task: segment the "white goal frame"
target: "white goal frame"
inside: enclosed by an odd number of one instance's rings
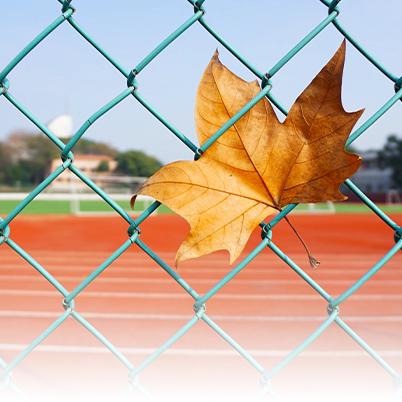
[[[81,181],[76,177],[72,175],[70,178],[70,186],[71,202],[71,213],[78,216],[93,216],[114,215],[116,211],[82,211],[81,206],[81,201],[92,201],[102,200],[97,193],[84,193],[80,192],[76,184],[76,183]],[[136,183],[142,184],[148,179],[141,177],[119,176],[90,175],[89,178],[94,182],[99,181],[113,183],[125,184]],[[151,197],[142,195],[138,195],[136,201],[144,202],[144,207],[140,210],[124,210],[130,215],[138,216],[148,208],[155,200]],[[108,196],[115,201],[127,201],[129,202],[134,194],[129,191],[128,192],[118,193],[108,193]],[[157,215],[157,209],[152,213]]]
[[[398,191],[396,190],[388,190],[386,194],[386,205],[390,206],[395,205],[401,205],[402,203],[401,197]]]

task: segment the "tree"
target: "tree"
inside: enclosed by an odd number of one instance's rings
[[[23,185],[28,184],[38,184],[45,179],[49,172],[51,161],[59,155],[60,151],[55,144],[42,134],[32,135],[22,131],[16,131],[9,136],[4,144],[7,150],[8,158],[8,165],[5,169],[6,184],[12,185],[18,182]]]
[[[52,160],[60,156],[60,151],[58,147],[43,134],[39,134],[35,136],[27,136],[27,142],[28,146],[31,151],[31,157],[27,161],[27,166],[31,169],[33,176],[33,181],[36,186],[45,179],[49,173],[51,165]]]
[[[0,142],[0,185],[9,184],[11,183],[11,179],[9,174],[9,170],[12,165],[12,162],[9,148],[4,144]]]
[[[384,168],[388,167],[392,169],[392,180],[395,186],[398,188],[402,187],[402,139],[399,138],[394,134],[388,137],[383,149],[378,152],[378,158],[380,167]]]
[[[5,142],[0,145],[0,183],[5,184],[12,185],[18,182],[24,185],[38,184],[46,178],[50,172],[52,160],[60,157],[61,150],[48,138],[43,133],[33,134],[22,131],[15,131],[9,135]],[[104,143],[98,143],[94,141],[85,139],[81,139],[73,148],[73,153],[80,154],[87,154],[106,155],[114,157],[118,154],[117,150]],[[110,166],[101,163],[100,169],[106,168],[107,172]],[[70,139],[60,139],[66,144]]]
[[[9,179],[7,184],[14,185],[18,184],[18,186],[25,185],[34,184],[38,176],[37,172],[35,170],[37,166],[29,160],[19,160],[18,162],[10,166],[7,173]]]
[[[107,160],[102,160],[98,166],[96,170],[96,171],[101,172],[105,172],[109,171],[109,164]]]
[[[162,163],[155,158],[147,155],[144,152],[131,150],[126,152],[121,153],[115,158],[118,163],[117,170],[119,173],[136,177],[149,177],[162,167]]]
[[[0,184],[11,185],[18,183],[22,185],[37,185],[45,179],[49,174],[52,160],[60,158],[61,150],[48,138],[42,133],[34,135],[23,131],[15,131],[2,144],[0,141]],[[120,153],[112,147],[104,143],[98,143],[94,141],[81,138],[71,151],[76,154],[108,155],[118,160],[118,172],[124,174],[134,176],[149,176],[156,172],[162,165],[158,160],[139,151],[131,151]],[[100,163],[97,171],[102,172],[109,171],[110,166],[106,160]],[[65,138],[62,141],[66,143],[70,140]]]

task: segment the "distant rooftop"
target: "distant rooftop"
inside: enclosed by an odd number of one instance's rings
[[[378,152],[376,151],[367,151],[358,153],[361,157],[363,160],[363,161],[367,160],[368,161],[373,160],[377,160],[378,158]]]
[[[112,157],[107,155],[85,154],[74,154],[74,159],[85,160],[93,160],[97,161],[98,160],[103,160],[112,161],[115,159]]]

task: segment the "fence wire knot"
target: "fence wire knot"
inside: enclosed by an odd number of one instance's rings
[[[203,316],[206,310],[206,306],[205,303],[200,306],[193,305],[193,308],[195,312],[197,317],[198,317],[198,321]]]
[[[10,87],[10,83],[8,79],[6,78],[4,78],[3,82],[0,83],[0,87],[1,91],[2,94],[6,93]]]
[[[134,374],[136,375],[132,376],[132,372],[129,372],[127,376],[127,379],[132,386],[135,387],[138,385],[139,379],[139,374]]]
[[[264,75],[261,82],[261,88],[263,89],[268,85],[272,88],[272,83],[270,79],[270,74],[269,72],[265,74]]]
[[[62,8],[62,12],[64,13],[70,9],[74,12],[73,13],[75,12],[75,8],[69,4],[73,1],[71,0],[59,0],[59,2],[63,4]]]
[[[336,311],[338,315],[340,311],[340,310],[339,306],[335,306],[335,307],[331,305],[331,304],[330,302],[327,306],[327,311],[328,315],[330,315],[335,311]]]
[[[200,159],[200,158],[204,152],[201,148],[197,148],[199,149],[196,149],[195,153],[194,158],[195,161],[199,159]]]
[[[138,88],[138,83],[136,79],[136,77],[138,74],[139,73],[135,70],[137,69],[132,69],[129,74],[127,78],[127,87],[134,87],[134,93]]]
[[[194,12],[197,13],[199,11],[201,11],[204,16],[205,14],[205,7],[204,9],[203,4],[205,0],[198,0],[194,2]]]
[[[261,377],[260,380],[260,384],[262,387],[266,387],[271,388],[271,379],[268,374],[268,372],[263,372]]]
[[[11,371],[10,371],[4,376],[1,375],[2,372],[0,370],[0,383],[4,384],[4,386],[8,386],[12,380],[13,379],[13,375]],[[2,367],[4,368],[2,364],[0,367],[0,368]]]
[[[337,6],[340,2],[342,0],[333,0],[329,6],[328,10],[328,14],[332,14],[333,10],[334,11],[339,15],[340,11],[338,7]]]
[[[5,241],[7,240],[6,236],[4,235],[4,231],[0,230],[0,245]]]
[[[132,241],[133,243],[137,237],[141,234],[141,230],[134,221],[129,227],[127,231],[128,236],[129,236]],[[135,233],[136,235],[135,239],[132,239],[132,238],[134,235]]]
[[[402,377],[397,377],[399,378],[394,378],[392,384],[395,391],[398,391],[402,390]]]
[[[402,229],[401,227],[397,229],[396,229],[394,233],[394,239],[395,243],[398,243],[399,240],[401,240],[402,234]]]
[[[69,312],[71,314],[74,310],[74,300],[67,302],[66,298],[65,297],[62,301],[62,305],[64,309],[65,310]]]
[[[268,223],[263,225],[262,224],[261,236],[262,240],[267,239],[270,241],[272,240],[272,226]]]
[[[3,229],[0,229],[0,245],[8,239],[10,235],[10,228],[11,227],[7,226]],[[0,216],[0,224],[3,220]]]

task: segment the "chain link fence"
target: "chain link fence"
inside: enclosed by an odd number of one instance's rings
[[[125,397],[136,390],[152,400],[152,395],[138,382],[138,375],[191,328],[202,320],[242,356],[260,374],[261,388],[255,392],[257,398],[265,398],[266,394],[274,398],[279,398],[271,386],[271,379],[330,326],[335,323],[367,352],[389,374],[395,389],[395,400],[402,395],[402,377],[341,318],[340,306],[389,261],[402,247],[402,228],[383,212],[361,191],[349,179],[345,183],[394,233],[395,245],[351,287],[335,299],[283,252],[272,240],[272,233],[279,222],[297,206],[289,205],[268,223],[260,222],[262,241],[252,252],[204,295],[200,295],[174,270],[141,240],[141,225],[161,204],[156,201],[143,213],[135,219],[131,217],[101,189],[74,165],[74,146],[92,125],[107,112],[118,105],[127,97],[132,96],[173,134],[175,140],[183,142],[194,154],[196,159],[222,134],[239,119],[259,100],[266,96],[285,116],[288,112],[271,91],[275,74],[307,44],[332,23],[346,39],[371,63],[376,67],[394,84],[395,94],[370,118],[349,137],[347,145],[351,144],[393,106],[402,96],[402,79],[393,74],[365,50],[339,22],[340,9],[338,4],[341,0],[319,0],[326,6],[328,14],[317,26],[266,73],[262,71],[248,61],[208,23],[205,15],[204,0],[188,0],[194,13],[188,19],[143,59],[134,69],[128,70],[115,59],[82,28],[73,17],[75,10],[70,0],[58,0],[61,4],[61,15],[23,49],[0,73],[0,94],[12,104],[55,144],[61,149],[61,164],[7,216],[0,220],[0,246],[9,247],[17,253],[45,278],[60,294],[64,311],[48,328],[12,361],[6,362],[0,358],[0,393],[6,386],[26,400],[30,398],[13,383],[12,370],[49,335],[66,320],[71,317],[76,320],[109,349],[127,368],[129,383],[121,398]],[[199,148],[183,133],[172,124],[149,103],[145,100],[138,89],[137,80],[141,73],[164,49],[197,22],[260,80],[262,89],[257,96],[216,133],[212,140]],[[206,305],[221,289],[267,247],[271,250],[316,291],[327,303],[328,318],[306,339],[274,368],[264,367],[215,322],[206,314]],[[128,238],[122,245],[71,292],[70,292],[30,255],[13,241],[10,224],[26,206],[67,168],[112,207],[121,218],[126,221]],[[75,309],[74,299],[114,261],[134,244],[158,264],[194,301],[194,314],[190,320],[139,365],[134,366],[131,361]],[[117,96],[88,118],[66,145],[59,139],[37,118],[26,109],[11,93],[8,75],[39,43],[66,21],[127,79],[127,87]]]

